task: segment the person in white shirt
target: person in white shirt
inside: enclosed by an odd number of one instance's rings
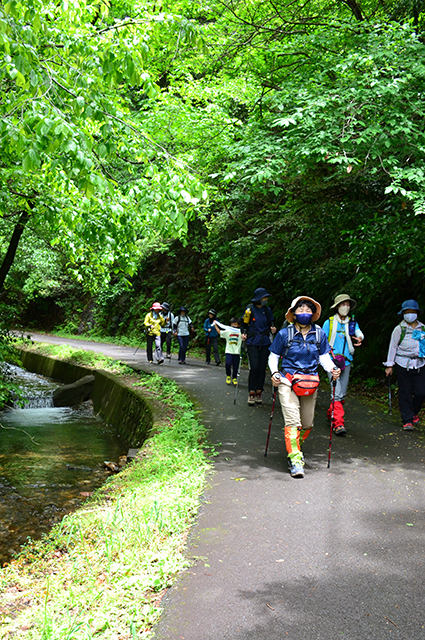
[[[425,337],[425,325],[418,320],[418,314],[423,311],[415,300],[410,299],[403,302],[398,314],[403,316],[403,320],[395,328],[392,333],[386,362],[384,363],[386,376],[392,376],[394,369],[397,377],[399,406],[404,431],[412,431],[419,422],[419,413],[425,398],[425,354],[423,338]]]
[[[186,364],[186,354],[190,337],[193,327],[192,321],[188,315],[188,310],[184,307],[180,307],[178,311],[178,315],[175,316],[173,326],[174,334],[177,338],[179,345],[178,360],[179,364]]]

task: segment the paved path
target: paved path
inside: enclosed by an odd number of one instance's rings
[[[163,600],[164,614],[156,629],[155,640],[382,640],[386,639],[425,640],[424,517],[425,513],[424,468],[425,449],[419,448],[416,434],[402,432],[397,415],[390,418],[364,407],[353,399],[348,399],[348,438],[333,438],[331,469],[327,469],[328,426],[324,417],[328,390],[319,393],[315,431],[305,443],[306,471],[305,479],[291,479],[287,471],[280,408],[275,411],[269,454],[263,457],[272,398],[266,393],[266,406],[247,407],[246,370],[242,374],[242,383],[237,405],[233,405],[233,390],[225,386],[223,367],[206,366],[188,357],[189,366],[178,366],[175,360],[153,370],[175,379],[202,402],[203,419],[219,452],[202,508],[190,537],[188,554],[198,558],[192,567],[181,575]],[[48,337],[49,342],[66,342],[109,355],[149,371],[144,354],[128,348]]]

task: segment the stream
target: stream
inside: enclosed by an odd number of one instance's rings
[[[127,453],[128,443],[120,437],[116,430],[94,414],[90,400],[76,407],[53,408],[52,393],[59,385],[53,381],[11,365],[11,372],[25,402],[24,408],[16,407],[0,412],[0,566],[10,560],[27,538],[38,539],[66,514],[74,510],[97,488],[102,485],[110,473],[102,466],[105,460],[118,460],[119,456]]]

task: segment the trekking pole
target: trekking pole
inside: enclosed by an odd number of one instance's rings
[[[389,415],[392,415],[392,406],[391,387],[391,375],[389,375],[387,376],[388,380],[388,390],[389,408]]]
[[[328,452],[328,459],[327,468],[330,468],[331,452],[332,440],[333,430],[334,414],[335,402],[336,380],[332,380],[333,391],[332,402],[331,422],[330,431],[329,445]]]
[[[269,425],[267,438],[265,452],[264,456],[267,457],[267,453],[268,449],[271,430],[271,428],[274,412],[275,403],[277,392],[277,388],[279,387],[274,387],[274,390],[273,399],[271,412]]]
[[[139,347],[137,347],[137,348],[133,355],[137,355],[136,354],[139,349]]]

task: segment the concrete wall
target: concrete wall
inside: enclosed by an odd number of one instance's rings
[[[134,448],[141,446],[147,437],[153,423],[153,410],[147,400],[135,389],[128,386],[114,375],[104,371],[95,370],[22,349],[20,355],[23,365],[28,371],[52,378],[66,384],[72,383],[86,375],[92,374],[96,377],[91,397],[95,411],[99,413],[105,421],[115,426]]]

